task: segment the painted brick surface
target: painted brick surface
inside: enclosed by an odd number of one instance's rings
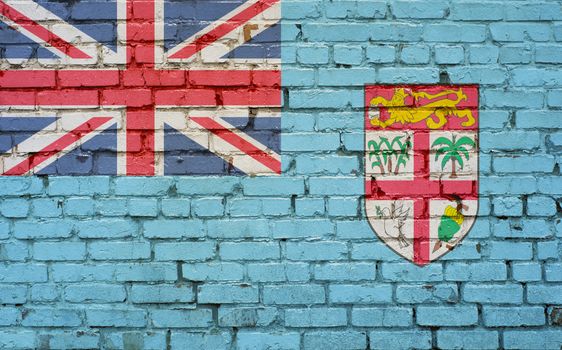
[[[523,1],[322,0],[282,0],[282,174],[278,176],[113,177],[109,176],[0,177],[0,349],[390,349],[398,348],[445,349],[559,349],[562,345],[562,241],[560,168],[562,156],[562,1]],[[480,209],[477,222],[462,245],[442,259],[421,268],[403,260],[376,238],[366,221],[363,196],[363,162],[364,84],[438,84],[480,84]],[[100,41],[114,41],[114,23],[100,7],[112,2],[48,2],[62,19],[96,28]],[[45,53],[30,44],[21,44],[7,28],[0,27],[2,70],[26,63],[12,57],[28,54],[33,59]],[[74,86],[80,82],[55,75],[34,79],[32,87]],[[75,173],[82,175],[93,171],[95,164],[88,160]],[[119,84],[119,75],[106,77],[105,85]],[[137,88],[150,85],[151,81],[127,82]],[[256,119],[253,129],[268,128]],[[186,2],[173,2],[179,12]]]

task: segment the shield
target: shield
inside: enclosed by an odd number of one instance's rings
[[[458,246],[474,224],[478,208],[478,86],[471,85],[453,86],[432,85],[428,86],[415,86],[377,85],[365,87],[365,211],[370,225],[378,237],[399,255],[418,265],[425,265],[443,256]]]

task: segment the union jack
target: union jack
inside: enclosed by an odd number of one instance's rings
[[[0,0],[0,166],[0,175],[46,174],[67,175],[115,174],[119,175],[276,174],[281,173],[280,148],[281,64],[280,49],[280,0],[214,0],[202,1],[124,0],[61,2],[50,0]]]

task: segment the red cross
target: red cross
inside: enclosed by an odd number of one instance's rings
[[[0,71],[0,106],[126,106],[126,171],[128,175],[154,175],[155,169],[155,106],[281,106],[280,72],[276,70],[158,70],[155,66],[155,0],[127,0],[127,55],[126,70],[12,70]],[[0,0],[0,14],[21,25],[59,50],[75,58],[89,57],[78,48],[51,33],[35,22]],[[192,55],[228,33],[279,0],[262,0],[216,28],[185,49]],[[73,131],[72,136],[51,145],[42,152],[58,153],[70,142],[92,131],[102,119],[95,119]],[[35,156],[5,173],[13,175],[24,174],[47,158],[44,154]],[[253,149],[246,149],[253,157],[270,167],[277,169],[281,166],[266,153]],[[234,134],[224,130],[220,132],[210,130],[226,141],[242,149],[247,145]],[[200,118],[198,122],[211,124],[207,118]]]

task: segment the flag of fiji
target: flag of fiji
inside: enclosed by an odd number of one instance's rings
[[[92,0],[70,1],[46,0],[1,0],[0,6],[0,170],[2,175],[166,175],[279,174],[281,170],[280,155],[281,58],[280,47],[280,0],[195,0],[175,1],[153,0]]]

